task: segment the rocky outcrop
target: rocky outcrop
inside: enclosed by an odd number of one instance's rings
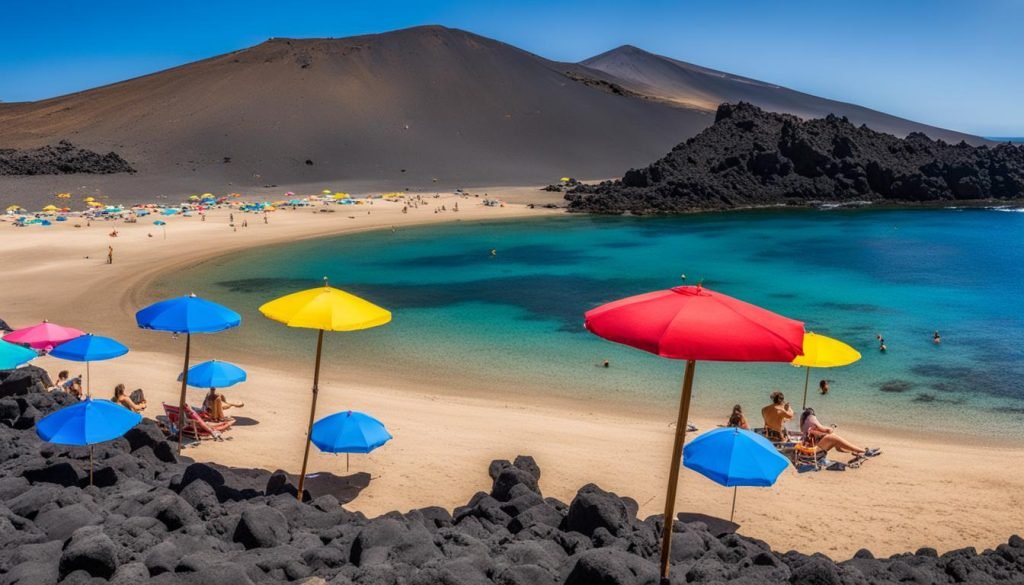
[[[903,139],[854,125],[845,118],[831,116],[821,119],[803,120],[794,116],[766,112],[748,103],[720,105],[714,124],[646,168],[628,170],[620,180],[577,187],[566,194],[570,210],[603,213],[670,213],[775,205],[804,205],[820,202],[921,202],[1024,198],[1024,148],[1016,145],[971,146],[963,142],[953,145],[914,132]]]
[[[131,165],[117,154],[113,152],[102,154],[78,147],[66,140],[62,140],[55,145],[49,145],[33,149],[0,149],[0,176],[29,175],[56,175],[77,173],[98,174],[131,173],[135,172]]]
[[[46,585],[87,583],[234,584],[284,583],[349,585],[353,584],[634,585],[658,583],[658,548],[662,517],[637,518],[637,502],[589,484],[568,504],[541,494],[541,467],[530,457],[494,461],[489,468],[492,486],[452,512],[436,507],[389,513],[373,519],[345,510],[333,496],[326,495],[300,503],[285,474],[237,470],[176,459],[155,423],[146,420],[124,438],[94,447],[99,484],[87,487],[82,470],[89,451],[41,443],[31,428],[18,429],[11,425],[30,409],[42,416],[73,400],[62,393],[29,393],[5,406],[15,410],[0,420],[0,584]],[[1015,536],[991,551],[964,549],[940,555],[930,548],[881,560],[862,550],[851,560],[836,563],[824,556],[774,552],[763,542],[734,534],[715,534],[703,523],[675,522],[671,561],[671,583],[844,584],[949,583],[1024,583],[1024,539]],[[262,492],[248,488],[257,480],[268,489]]]

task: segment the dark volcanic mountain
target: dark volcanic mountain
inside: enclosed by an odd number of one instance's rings
[[[978,145],[987,142],[978,137],[917,123],[860,106],[810,95],[777,85],[706,68],[645,51],[636,47],[626,45],[585,60],[581,64],[613,76],[625,90],[685,107],[712,112],[722,103],[748,102],[768,111],[791,114],[804,118],[824,117],[830,114],[846,117],[856,124],[865,124],[873,129],[903,137],[912,132],[922,132],[933,138],[953,142],[965,141]]]
[[[64,177],[3,178],[2,191],[23,204],[36,195],[69,188],[98,190],[116,199],[151,198],[156,194],[244,190],[270,185],[380,189],[384,188],[543,184],[563,175],[602,178],[649,161],[713,123],[715,107],[724,100],[746,99],[802,115],[835,110],[854,116],[850,106],[703,69],[685,87],[669,84],[667,74],[640,85],[634,72],[610,66],[610,53],[580,64],[554,62],[503,43],[458,30],[431,26],[341,39],[274,39],[247,49],[103,87],[38,102],[0,104],[0,148],[36,148],[66,139],[95,152],[115,152],[139,172],[129,176],[87,176],[70,186]],[[886,116],[903,133],[918,129],[939,137],[943,131]],[[702,106],[680,96],[687,91],[701,95]],[[767,103],[767,95],[789,95],[791,99]],[[808,99],[824,108],[808,110]],[[644,53],[665,63],[680,63]]]
[[[607,84],[589,84],[573,80],[565,74],[583,67],[550,61],[494,40],[443,27],[422,27],[389,33],[338,39],[273,39],[254,47],[101,88],[34,103],[8,104],[0,109],[0,147],[35,147],[65,138],[92,150],[118,152],[144,176],[166,176],[171,180],[194,182],[197,189],[231,182],[237,185],[298,184],[337,180],[368,180],[429,187],[435,178],[446,184],[519,184],[548,181],[563,175],[603,177],[624,166],[640,164],[672,146],[678,136],[692,135],[710,123],[712,116],[647,100],[616,95]],[[587,80],[601,74],[589,71]]]
[[[1008,145],[974,147],[962,142],[954,146],[914,132],[904,139],[852,124],[848,119],[833,116],[806,121],[791,115],[768,113],[750,104],[720,105],[713,125],[646,168],[630,170],[618,181],[579,187],[567,195],[572,210],[613,213],[666,213],[778,204],[806,204],[813,201],[839,202],[859,200],[920,202],[989,199],[1016,199],[1024,197],[1024,148]]]

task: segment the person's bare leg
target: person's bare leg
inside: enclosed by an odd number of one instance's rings
[[[830,434],[821,438],[817,446],[825,451],[834,448],[842,452],[850,452],[861,456],[866,450],[857,446],[856,446],[839,436],[834,434]]]

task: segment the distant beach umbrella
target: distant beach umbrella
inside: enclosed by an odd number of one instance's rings
[[[315,417],[324,331],[355,331],[387,324],[391,319],[390,312],[358,297],[329,286],[325,276],[323,286],[287,295],[262,305],[259,310],[267,318],[283,323],[290,327],[317,329],[318,333],[312,392],[312,400],[306,441],[301,472],[299,477],[298,496],[301,500],[308,461],[309,451]]]
[[[737,428],[719,428],[706,433],[698,437],[685,447],[683,454],[683,465],[726,487],[734,487],[734,491],[730,523],[734,517],[736,498],[736,488],[740,486],[766,487],[774,485],[778,477],[789,465],[788,459],[779,453],[772,443],[754,432]]]
[[[140,328],[187,334],[182,381],[179,404],[179,412],[185,413],[191,342],[191,335],[195,333],[214,333],[238,326],[241,322],[241,315],[221,305],[198,297],[193,294],[188,296],[178,297],[158,302],[136,312],[136,321]],[[178,424],[178,452],[180,453],[183,441],[183,424]]]
[[[125,355],[129,350],[126,346],[111,338],[86,334],[56,346],[50,353],[51,356],[71,361],[85,362],[87,370],[86,379],[86,394],[91,396],[91,381],[90,362],[95,361],[102,361],[116,358]]]
[[[680,287],[633,296],[600,306],[587,312],[585,316],[585,327],[591,332],[601,337],[667,358],[686,360],[681,400],[678,412],[665,508],[660,569],[663,580],[668,576],[672,529],[679,471],[686,431],[696,361],[789,362],[802,353],[804,327],[802,323],[697,285]]]
[[[0,369],[11,369],[16,368],[27,363],[39,355],[33,350],[20,345],[15,344],[4,341],[0,341]]]
[[[322,451],[328,453],[346,453],[346,472],[349,468],[348,453],[368,453],[383,445],[394,437],[386,430],[383,423],[375,418],[360,412],[344,411],[325,417],[314,424],[310,435],[312,443]]]
[[[231,363],[214,360],[210,360],[191,367],[188,372],[188,385],[197,388],[225,388],[246,381],[247,375],[243,369]],[[182,381],[183,375],[178,375],[178,381]]]
[[[802,411],[807,405],[807,397],[811,368],[826,368],[846,366],[859,360],[862,356],[857,350],[841,341],[822,335],[811,332],[807,332],[804,337],[803,348],[804,353],[796,358],[791,362],[794,366],[806,368],[806,372]]]
[[[60,344],[83,335],[82,331],[73,328],[60,326],[45,320],[39,324],[16,330],[3,336],[3,340],[13,343],[24,344],[36,349],[48,350]]]
[[[90,459],[89,480],[91,486],[93,479],[93,445],[118,438],[142,421],[142,416],[108,400],[97,400],[87,397],[85,400],[58,410],[38,421],[36,428],[37,435],[45,441],[57,444],[79,446],[89,446]]]
[[[153,224],[162,228],[163,235],[163,239],[166,239],[166,222],[162,220],[155,220]]]
[[[44,212],[55,212],[59,211],[59,208],[54,205],[50,204],[42,208],[43,213]]]

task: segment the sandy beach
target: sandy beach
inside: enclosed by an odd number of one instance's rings
[[[371,515],[429,505],[456,506],[491,484],[484,471],[489,460],[532,454],[543,468],[543,493],[567,501],[587,482],[638,500],[641,516],[661,513],[675,413],[640,407],[627,410],[595,400],[580,403],[547,400],[506,387],[464,389],[456,372],[426,372],[420,382],[384,386],[364,370],[336,365],[324,370],[318,412],[323,415],[345,409],[363,410],[384,419],[396,439],[370,456],[353,456],[351,471],[346,475],[344,458],[312,452],[310,469],[351,476],[352,486],[366,485],[345,507]],[[197,218],[168,218],[167,236],[149,221],[132,224],[72,220],[46,228],[15,228],[0,222],[0,259],[5,270],[0,295],[0,317],[16,328],[46,319],[119,339],[133,349],[125,358],[92,366],[93,394],[107,398],[116,382],[146,389],[150,418],[161,414],[160,402],[176,403],[183,341],[135,327],[134,312],[152,301],[146,287],[157,277],[235,251],[321,236],[437,222],[510,219],[561,213],[516,202],[541,200],[532,189],[491,190],[490,194],[508,201],[504,207],[484,207],[479,200],[444,196],[404,215],[401,203],[380,202],[334,213],[282,210],[269,215],[269,224],[250,214],[247,228],[229,228],[228,209],[211,210],[204,223]],[[881,434],[862,421],[843,432],[884,449],[884,455],[855,470],[799,474],[788,469],[772,489],[740,489],[736,515],[744,534],[767,541],[774,549],[822,553],[843,560],[864,546],[881,556],[929,546],[943,551],[964,547],[991,548],[1024,527],[1024,468],[1006,464],[1024,457],[1024,448],[928,437],[910,432]],[[311,363],[273,364],[233,354],[230,358],[249,372],[249,382],[224,393],[247,404],[237,415],[247,420],[230,432],[231,440],[186,448],[188,457],[233,466],[298,471],[310,396]],[[684,470],[677,510],[728,517],[732,492]],[[210,335],[197,343],[198,359],[219,358],[222,341]],[[79,370],[78,365],[46,357],[35,362],[53,375],[60,369]],[[705,430],[721,422],[700,413],[690,420]],[[433,207],[459,201],[460,212],[432,213]],[[114,264],[106,265],[107,246],[114,246]],[[443,386],[430,380],[449,379]]]

